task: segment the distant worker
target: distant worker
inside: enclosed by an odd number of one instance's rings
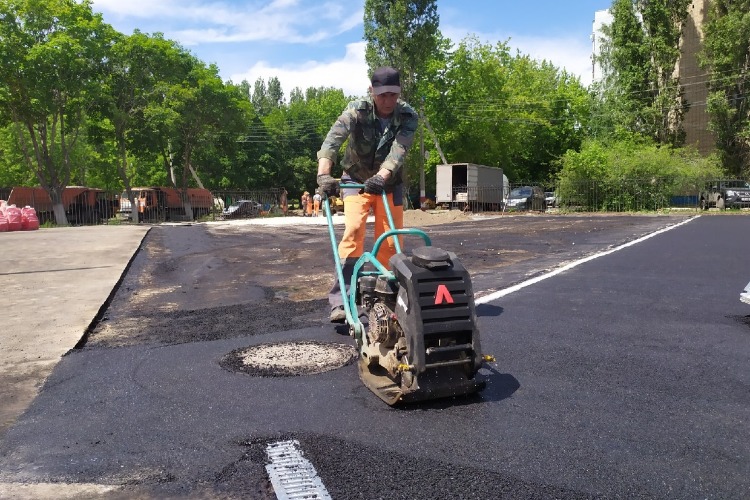
[[[301,198],[301,204],[302,215],[303,217],[307,216],[308,207],[309,203],[310,196],[308,191],[304,191],[304,192]]]
[[[284,216],[286,216],[288,211],[288,194],[286,189],[284,188],[283,187],[279,196],[279,205],[281,209]]]
[[[313,216],[318,218],[320,209],[322,198],[321,194],[317,191],[313,196]]]
[[[318,153],[318,174],[317,179],[319,190],[330,196],[338,193],[339,183],[331,174],[340,146],[349,139],[341,163],[343,170],[340,182],[364,184],[365,188],[361,194],[358,189],[342,189],[345,218],[345,231],[338,247],[345,283],[350,283],[354,265],[363,252],[367,217],[372,207],[375,217],[374,233],[376,238],[390,229],[382,201],[382,192],[386,192],[395,227],[399,229],[403,228],[403,190],[402,169],[418,125],[418,115],[410,105],[399,99],[401,90],[399,71],[390,67],[381,67],[374,71],[371,78],[370,97],[350,102],[331,128]],[[334,284],[329,293],[330,322],[340,323],[346,320],[342,293],[338,280],[334,278]],[[389,267],[389,259],[396,253],[393,238],[389,238],[380,248],[376,259],[385,267]]]

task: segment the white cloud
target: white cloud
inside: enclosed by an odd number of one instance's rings
[[[358,96],[364,96],[369,85],[368,68],[365,59],[365,42],[359,42],[346,45],[346,53],[342,59],[329,61],[309,61],[301,64],[273,66],[266,61],[259,61],[246,71],[231,76],[231,80],[236,83],[246,80],[252,85],[258,78],[262,78],[266,81],[272,77],[277,77],[281,83],[284,94],[288,98],[292,89],[299,86],[303,91],[310,87],[331,87],[343,89],[345,95]]]
[[[369,84],[368,67],[365,61],[365,41],[347,44],[346,53],[342,59],[325,61],[308,61],[302,64],[271,65],[266,61],[259,61],[246,71],[231,76],[231,80],[237,83],[245,79],[252,84],[259,78],[267,80],[272,77],[278,77],[287,98],[293,88],[298,87],[304,91],[309,87],[329,87],[342,88],[346,95],[358,96],[364,95]],[[587,87],[591,82],[591,47],[587,42],[574,39],[549,39],[529,37],[517,37],[508,42],[511,48],[538,60],[544,59],[576,76],[580,77],[582,84]],[[495,43],[497,40],[486,43]]]
[[[104,12],[122,17],[150,18],[155,17],[159,18],[167,15],[171,15],[175,10],[180,8],[179,4],[175,4],[168,0],[155,1],[153,0],[129,0],[125,2],[121,0],[94,0],[92,3],[94,10],[98,12]]]
[[[186,45],[196,45],[202,43],[224,43],[254,41],[271,41],[287,43],[308,43],[322,40],[350,30],[362,23],[363,11],[361,7],[352,11],[350,7],[341,1],[331,1],[322,3],[318,1],[278,0],[267,3],[251,2],[235,5],[223,2],[194,0],[181,2],[173,0],[94,0],[94,10],[122,18],[146,19],[151,22],[158,21],[158,30]]]
[[[563,68],[569,73],[579,77],[584,86],[590,85],[592,78],[592,46],[590,40],[569,39],[571,38],[549,39],[526,37],[517,37],[510,40],[509,45],[534,59],[548,61],[559,68]]]

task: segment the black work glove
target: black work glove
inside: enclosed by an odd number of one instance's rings
[[[321,195],[332,196],[338,195],[339,189],[339,181],[335,179],[329,174],[320,174],[317,177],[318,188],[319,187],[318,191]]]
[[[374,194],[379,195],[383,193],[385,186],[385,180],[380,174],[376,174],[365,181],[364,185],[365,187],[364,189],[366,193]]]

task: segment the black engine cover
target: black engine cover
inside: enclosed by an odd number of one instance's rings
[[[455,254],[435,247],[418,247],[413,250],[411,255],[397,254],[389,261],[400,286],[396,306],[396,313],[406,339],[410,360],[416,373],[422,373],[432,365],[470,359],[470,363],[464,365],[470,378],[482,365],[480,344],[472,285],[468,271],[462,266]]]

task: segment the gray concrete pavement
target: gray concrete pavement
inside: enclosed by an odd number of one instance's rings
[[[108,299],[148,231],[150,226],[112,225],[42,229],[35,231],[0,233],[0,291],[3,307],[0,336],[0,438],[32,401],[46,378],[63,355],[77,344]]]

